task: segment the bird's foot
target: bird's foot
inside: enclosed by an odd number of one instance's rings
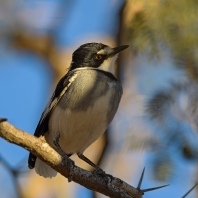
[[[64,153],[61,155],[65,165],[68,167],[69,167],[68,182],[71,182],[73,180],[73,176],[75,164],[73,160],[72,161],[66,153]]]
[[[73,162],[70,158],[68,161],[67,159],[67,162],[70,168],[69,169],[68,182],[71,182],[73,180],[74,168],[75,165],[74,160]],[[67,157],[68,159],[68,156]]]
[[[102,176],[106,176],[105,177],[107,176],[111,178],[114,177],[112,175],[105,173],[105,171],[99,167],[95,168],[95,170],[93,172]]]
[[[62,157],[63,160],[65,164],[67,164],[68,167],[69,165],[69,169],[68,182],[71,182],[73,177],[73,170],[75,165],[74,161],[73,161],[70,159],[69,158],[70,154],[68,157],[68,154],[63,151],[59,144],[60,135],[57,135],[57,136],[54,140],[53,142],[57,149],[57,150]]]
[[[100,168],[101,167],[96,167],[93,172],[94,173],[104,176],[106,176],[106,175],[105,171]]]
[[[107,184],[113,180],[113,176],[109,174],[105,173],[105,171],[98,167],[96,168],[95,169],[93,172],[94,173],[98,175],[99,175],[104,178]]]

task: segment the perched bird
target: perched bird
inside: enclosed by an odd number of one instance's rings
[[[112,120],[118,108],[122,93],[122,87],[120,83],[113,74],[114,72],[114,64],[118,53],[128,47],[128,45],[112,48],[101,43],[88,43],[80,46],[72,55],[72,61],[68,73],[59,81],[51,99],[42,114],[34,135],[37,137],[44,136],[48,144],[61,154],[63,152],[70,157],[72,155],[76,153],[78,157],[85,161],[96,169],[100,168],[83,155],[83,152],[95,141],[103,134]],[[57,172],[30,152],[28,162],[30,170],[35,167],[35,171],[40,175],[44,177],[55,177]]]

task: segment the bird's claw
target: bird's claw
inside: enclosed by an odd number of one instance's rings
[[[92,172],[103,176],[106,176],[105,170],[104,172],[101,168],[97,167],[98,168],[94,168],[96,169]]]

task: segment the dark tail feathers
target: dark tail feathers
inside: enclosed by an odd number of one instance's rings
[[[36,159],[37,157],[31,153],[29,154],[28,163],[28,167],[31,169],[33,169],[35,166]]]

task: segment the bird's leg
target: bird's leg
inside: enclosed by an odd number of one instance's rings
[[[53,141],[54,144],[57,149],[58,153],[63,157],[64,160],[65,158],[69,160],[67,160],[67,163],[69,163],[70,170],[69,171],[68,182],[71,182],[72,181],[73,173],[73,168],[75,164],[74,163],[71,159],[68,159],[68,158],[72,155],[70,154],[66,154],[62,149],[59,144],[60,134],[58,134]]]
[[[66,155],[66,153],[64,153],[64,152],[60,146],[59,144],[60,134],[58,134],[53,141],[54,144],[57,149],[57,150],[61,155],[62,156]]]
[[[98,174],[105,175],[105,172],[99,167],[91,161],[85,156],[81,153],[77,153],[78,157],[82,160],[89,164],[89,165],[93,167]]]

